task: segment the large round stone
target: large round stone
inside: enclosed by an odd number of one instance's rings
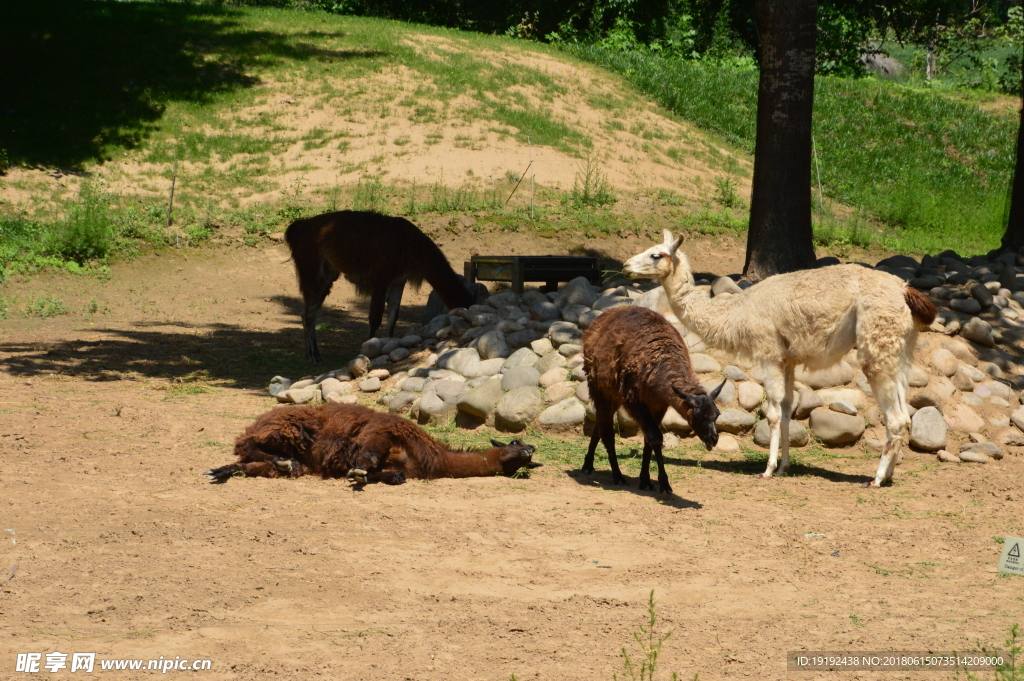
[[[571,428],[582,424],[586,415],[586,410],[583,404],[575,397],[570,397],[544,410],[538,418],[540,424],[554,429]]]
[[[522,387],[529,386],[538,386],[541,374],[535,367],[529,366],[518,366],[510,369],[504,374],[501,381],[501,385],[504,390],[515,390]]]
[[[863,417],[839,413],[826,408],[818,408],[811,411],[809,423],[812,433],[826,445],[840,445],[855,442],[860,438],[865,429],[865,423]]]
[[[791,446],[801,447],[806,445],[809,441],[809,434],[803,424],[797,421],[791,420],[789,426],[789,438]],[[769,447],[770,443],[770,426],[767,420],[763,419],[757,423],[754,431],[753,438],[754,443],[762,447]]]
[[[495,426],[500,429],[515,432],[521,431],[540,414],[543,408],[543,397],[539,388],[535,386],[523,386],[511,390],[503,395],[497,404]]]
[[[928,406],[918,410],[911,419],[910,443],[917,448],[927,451],[935,451],[945,448],[948,430],[948,426],[939,410],[932,406]]]

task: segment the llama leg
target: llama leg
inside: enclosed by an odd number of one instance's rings
[[[653,486],[649,472],[651,451],[654,451],[658,466],[659,493],[671,493],[671,489],[665,469],[662,454],[663,436],[660,429],[660,419],[656,418],[646,406],[639,405],[631,409],[632,416],[637,419],[641,427],[645,441],[639,488],[643,490],[652,490]]]
[[[394,333],[398,318],[400,306],[406,282],[405,277],[392,282],[388,289],[387,297],[388,337],[394,337]]]
[[[782,366],[765,361],[762,365],[764,377],[764,386],[766,395],[765,412],[770,428],[770,446],[769,459],[765,472],[759,476],[763,478],[771,478],[778,467],[779,448],[781,437],[781,429],[780,418],[782,413],[781,404],[785,396],[785,371]]]
[[[307,357],[313,364],[319,364],[321,359],[316,338],[316,317],[337,276],[327,271],[322,271],[319,278],[313,282],[309,282],[302,290],[304,302],[303,323],[304,334],[307,351]]]
[[[601,421],[599,416],[597,422],[595,422],[588,450],[581,468],[581,472],[585,474],[593,474],[595,471],[593,462],[596,451],[597,445],[601,437]]]
[[[790,441],[789,431],[792,413],[792,404],[795,376],[795,365],[787,364],[784,368],[784,395],[780,404],[781,412],[780,444],[781,452],[781,459],[776,474],[783,475],[787,473],[790,463],[789,453]]]
[[[373,338],[381,324],[384,310],[387,288],[381,284],[375,286],[371,296],[369,315],[369,338]]]
[[[879,371],[871,367],[865,371],[882,414],[886,429],[886,440],[875,477],[867,486],[880,487],[892,478],[894,468],[901,455],[902,445],[907,441],[910,421],[905,398],[906,388],[901,386],[898,371]]]
[[[261,461],[260,462],[240,463],[232,464],[207,471],[203,474],[213,483],[222,484],[232,477],[255,477],[276,478],[280,476],[278,469],[272,461]]]

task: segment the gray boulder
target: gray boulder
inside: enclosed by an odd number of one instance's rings
[[[911,420],[910,444],[918,448],[927,451],[936,451],[945,448],[948,430],[948,426],[941,413],[934,406],[927,406],[917,411]]]
[[[502,396],[501,380],[496,378],[485,381],[480,385],[467,391],[458,401],[456,406],[459,411],[467,413],[480,419],[486,419],[495,409]]]
[[[583,305],[589,307],[597,300],[599,294],[585,277],[580,276],[566,283],[558,294],[555,300],[555,305],[560,308],[564,308],[569,305]]]
[[[534,387],[538,386],[541,374],[534,366],[519,366],[512,368],[505,372],[501,380],[501,386],[503,390],[515,390],[522,387],[530,386]]]
[[[807,430],[801,422],[791,420],[789,426],[789,434],[790,446],[801,447],[806,445],[809,441],[809,435]],[[770,443],[770,426],[767,420],[762,419],[757,424],[754,430],[753,439],[754,443],[762,447],[769,447]]]
[[[290,388],[292,384],[291,380],[285,377],[277,375],[272,378],[268,387],[269,393],[272,397],[276,397],[281,392]]]
[[[510,355],[503,364],[501,371],[505,372],[513,368],[523,366],[534,366],[540,358],[530,347],[521,347]]]
[[[692,370],[697,373],[715,373],[721,371],[721,366],[719,362],[710,356],[702,353],[695,353],[690,355]]]
[[[960,335],[980,345],[991,347],[995,347],[995,339],[991,325],[987,322],[977,317],[973,317],[965,324],[960,328]]]
[[[562,355],[556,351],[550,351],[538,360],[534,366],[542,375],[553,368],[566,366],[568,360]]]
[[[812,433],[826,445],[840,445],[855,442],[860,438],[865,429],[865,423],[863,417],[839,413],[826,408],[817,408],[811,412],[809,423]]]
[[[480,338],[477,347],[482,358],[487,359],[502,358],[506,358],[512,353],[504,336],[501,332],[495,330],[484,334]]]
[[[554,429],[567,429],[582,425],[586,415],[586,410],[583,404],[575,397],[570,397],[544,410],[538,418],[539,424]]]
[[[498,429],[514,432],[518,432],[522,430],[541,413],[543,406],[543,399],[540,389],[534,386],[523,386],[512,390],[504,394],[497,404],[495,418],[495,425]]]
[[[716,422],[717,429],[723,432],[735,434],[741,434],[750,430],[754,426],[756,418],[751,414],[738,408],[727,408],[722,410],[720,415]]]
[[[548,334],[553,346],[556,348],[564,344],[579,344],[582,337],[582,332],[577,325],[566,321],[555,321],[549,329]]]

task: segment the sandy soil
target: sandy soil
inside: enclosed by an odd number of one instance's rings
[[[213,670],[197,676],[171,671],[167,678],[250,679],[609,679],[622,669],[621,647],[639,656],[631,635],[646,619],[647,596],[657,594],[658,632],[672,632],[659,659],[659,677],[785,679],[787,650],[961,651],[1002,642],[1012,622],[1024,619],[1021,578],[997,574],[998,536],[1023,533],[1021,508],[1024,461],[1019,455],[989,466],[937,465],[932,456],[910,452],[891,489],[862,489],[874,469],[874,455],[851,449],[778,480],[760,481],[749,475],[762,467],[736,456],[669,454],[675,497],[615,487],[604,470],[590,478],[551,458],[527,480],[485,479],[369,486],[357,492],[341,481],[235,479],[222,486],[208,485],[199,473],[230,461],[230,442],[254,416],[274,406],[263,388],[272,374],[303,371],[295,285],[281,246],[161,255],[114,266],[109,281],[58,275],[6,283],[2,295],[18,301],[0,330],[0,581],[17,565],[13,578],[0,584],[0,678],[12,678],[17,652],[96,652],[100,658],[210,658]],[[327,362],[341,366],[365,334],[365,307],[344,284],[332,294],[324,319],[339,329],[322,335]],[[742,248],[733,241],[692,243],[697,269],[730,269],[742,262]],[[795,673],[799,679],[949,679],[950,673]],[[73,313],[44,319],[22,316],[19,307],[43,294],[59,297]],[[551,241],[525,237],[493,246],[551,252]],[[612,256],[637,252],[640,241],[625,239],[604,244]],[[141,679],[155,672],[98,672],[73,678]],[[464,240],[443,245],[453,261],[482,246]],[[402,318],[414,319],[424,290]]]

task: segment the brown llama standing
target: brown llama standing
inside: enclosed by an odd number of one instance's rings
[[[474,302],[469,290],[456,274],[436,244],[413,224],[404,218],[387,216],[371,212],[342,211],[294,221],[286,230],[285,237],[291,251],[304,304],[303,325],[308,359],[317,365],[321,360],[315,334],[316,316],[337,278],[342,275],[355,286],[358,294],[370,297],[369,338],[373,337],[381,323],[385,302],[388,307],[388,335],[393,336],[405,283],[410,280],[416,286],[427,280],[449,308],[468,307]]]
[[[426,479],[494,476],[500,474],[511,475],[521,468],[536,468],[542,464],[531,461],[535,447],[513,440],[507,445],[492,439],[493,449],[481,452],[450,450],[408,419],[360,406],[328,403],[320,406],[296,406],[277,408],[258,417],[236,441],[234,452],[238,462],[204,472],[212,482],[222,483],[233,476],[277,478],[318,474],[325,479],[345,477],[361,482],[383,482],[387,484],[401,484],[407,479]]]
[[[663,461],[661,422],[670,405],[686,419],[709,450],[718,443],[718,435],[715,423],[720,413],[714,402],[725,381],[709,394],[697,381],[693,373],[687,348],[679,332],[658,313],[642,307],[623,307],[610,310],[599,316],[583,334],[584,368],[588,378],[588,387],[596,412],[596,423],[581,472],[594,473],[593,462],[598,440],[604,442],[615,483],[627,484],[618,466],[614,447],[615,435],[613,419],[617,409],[622,405],[639,424],[645,440],[639,487],[643,490],[654,489],[649,470],[652,449],[658,465],[659,492],[667,494],[672,492]]]

